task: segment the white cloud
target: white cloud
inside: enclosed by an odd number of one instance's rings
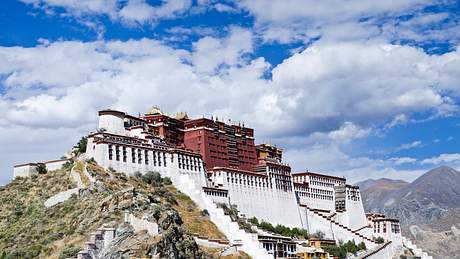
[[[61,7],[67,10],[74,15],[80,16],[81,15],[91,13],[102,14],[106,14],[113,17],[116,13],[117,5],[117,0],[19,0],[25,3],[32,4],[36,7],[42,7],[46,8],[55,7]]]
[[[364,129],[357,126],[350,122],[346,122],[337,130],[331,131],[328,135],[330,138],[336,141],[343,141],[347,142],[357,138],[362,138],[368,136],[371,130],[372,129]]]
[[[422,169],[418,169],[404,170],[396,169],[394,161],[386,161],[378,159],[371,159],[367,157],[351,157],[346,154],[336,145],[314,145],[298,149],[289,149],[285,151],[284,157],[289,161],[294,163],[290,165],[293,167],[293,172],[299,172],[307,170],[315,172],[331,174],[338,176],[346,177],[349,182],[354,183],[370,178],[374,179],[385,178],[399,179],[407,181],[413,181],[428,170]]]
[[[74,141],[87,131],[73,128],[95,128],[97,110],[108,107],[125,110],[133,114],[142,113],[155,104],[170,112],[185,110],[192,116],[213,115],[223,119],[231,118],[245,122],[256,129],[257,137],[263,140],[272,139],[287,148],[287,156],[294,166],[328,170],[338,173],[342,170],[348,175],[356,171],[358,176],[375,175],[388,169],[387,162],[363,157],[351,157],[341,151],[339,146],[353,139],[366,137],[372,129],[401,114],[438,109],[445,101],[444,90],[454,88],[453,83],[460,82],[456,70],[447,65],[460,59],[457,51],[440,56],[431,56],[418,49],[377,43],[315,44],[304,51],[290,57],[273,69],[271,79],[264,78],[270,66],[263,58],[249,58],[253,48],[251,32],[234,26],[226,38],[205,37],[196,42],[192,51],[171,48],[155,40],[76,42],[72,41],[48,42],[33,48],[13,47],[0,47],[0,72],[6,93],[0,97],[1,133],[8,126],[9,138],[15,140],[15,147],[33,148],[23,144],[22,134],[28,130],[43,134],[44,138],[60,129]],[[10,155],[2,164],[2,170],[10,170],[11,163],[20,162]],[[13,146],[9,140],[2,138],[0,156]],[[49,148],[61,152],[69,148],[68,141]],[[37,160],[31,152],[20,160]]]
[[[392,17],[420,10],[425,6],[430,4],[434,1],[412,0],[390,1],[374,1],[370,0],[358,1],[348,1],[326,0],[322,1],[304,0],[272,1],[256,0],[240,0],[238,2],[240,7],[249,11],[256,17],[256,29],[261,33],[263,38],[269,41],[274,40],[280,41],[285,43],[300,40],[307,41],[312,38],[317,37],[325,37],[329,39],[367,39],[372,36],[380,35],[381,30],[378,24],[375,20],[379,18],[388,16]]]
[[[453,163],[457,163],[457,165],[460,161],[460,154],[458,153],[448,153],[444,154],[441,154],[441,155],[426,159],[422,160],[421,163],[424,164],[432,164],[437,165],[443,163],[448,163],[452,164]]]
[[[418,140],[416,141],[412,141],[414,142],[402,144],[396,148],[395,147],[395,152],[398,152],[403,150],[407,150],[420,147],[422,146],[422,141]]]
[[[192,61],[197,71],[199,72],[212,73],[217,71],[220,65],[230,66],[234,66],[246,63],[243,58],[244,54],[251,53],[253,48],[252,39],[252,35],[251,31],[237,27],[232,27],[227,38],[222,39],[208,36],[202,38],[193,44],[194,50]]]
[[[409,157],[395,157],[388,160],[392,161],[395,165],[410,164],[414,164],[413,163],[417,162],[417,159]]]
[[[406,115],[404,114],[398,114],[388,123],[383,127],[386,129],[390,129],[395,127],[399,125],[403,125],[407,123],[408,121],[408,119]]]
[[[54,14],[50,9],[58,7],[63,8],[68,14],[77,18],[84,24],[89,25],[90,28],[96,24],[87,19],[86,15],[106,15],[115,21],[121,21],[129,25],[152,23],[162,19],[170,19],[182,14],[189,10],[192,5],[192,0],[162,0],[160,5],[151,5],[145,0],[130,0],[126,1],[118,0],[21,0],[21,1],[32,5],[37,8],[47,9],[49,14]]]

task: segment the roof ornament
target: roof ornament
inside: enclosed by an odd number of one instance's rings
[[[152,106],[152,108],[145,114],[148,115],[163,115],[163,113],[159,107],[157,106]]]
[[[177,113],[175,118],[179,120],[189,120],[188,114],[185,112],[179,112]]]

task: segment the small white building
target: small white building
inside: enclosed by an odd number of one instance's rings
[[[34,174],[38,174],[37,167],[40,165],[44,165],[47,170],[48,171],[52,171],[56,170],[61,169],[64,164],[70,160],[68,159],[61,159],[57,160],[53,160],[41,162],[32,163],[20,164],[14,166],[13,171],[13,178],[20,177],[26,177],[30,176]]]

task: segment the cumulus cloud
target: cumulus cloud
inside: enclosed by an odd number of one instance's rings
[[[422,169],[401,170],[395,167],[395,161],[387,161],[379,159],[373,159],[361,156],[356,157],[352,157],[344,153],[337,145],[333,144],[324,145],[323,144],[310,146],[304,149],[289,149],[285,151],[285,158],[296,163],[290,165],[293,167],[293,172],[301,172],[307,170],[315,172],[331,174],[347,178],[348,182],[355,183],[369,178],[373,179],[386,178],[399,179],[407,181],[413,181],[428,170]]]
[[[263,58],[248,56],[253,50],[251,31],[234,26],[225,38],[207,36],[196,41],[191,51],[169,47],[156,40],[147,40],[79,42],[74,41],[48,42],[35,47],[0,47],[0,73],[5,91],[0,97],[1,126],[8,126],[10,139],[15,139],[15,145],[2,138],[0,143],[4,152],[16,145],[32,149],[31,143],[22,145],[22,134],[28,129],[47,136],[59,128],[74,141],[96,125],[96,110],[109,107],[124,110],[133,114],[142,113],[155,104],[170,112],[185,110],[193,116],[213,115],[223,119],[239,120],[256,129],[258,140],[271,139],[288,150],[286,156],[295,168],[307,167],[329,170],[336,174],[344,173],[351,177],[392,173],[388,171],[387,162],[363,157],[351,157],[341,151],[340,145],[354,139],[366,137],[372,129],[400,115],[419,111],[434,112],[447,103],[444,93],[460,81],[453,66],[448,65],[459,61],[458,51],[439,56],[428,55],[417,48],[375,43],[314,44],[305,50],[288,58],[272,70]],[[61,141],[51,148],[62,153],[70,147],[68,141]],[[1,168],[7,172],[13,161],[8,159]],[[265,76],[271,72],[271,78]]]
[[[207,36],[202,38],[193,44],[194,51],[192,61],[197,71],[202,72],[209,73],[216,72],[220,65],[231,66],[235,66],[245,62],[243,58],[244,54],[251,53],[253,49],[252,38],[252,34],[249,30],[238,27],[234,27],[230,29],[228,37],[223,39]]]
[[[460,162],[460,154],[458,153],[446,153],[431,158],[425,159],[420,162],[423,164],[429,164],[438,165],[444,163],[453,164],[451,163],[456,163]]]
[[[21,0],[22,2],[30,4],[37,8],[48,10],[48,14],[54,8],[62,8],[70,15],[79,19],[90,27],[95,24],[86,19],[85,15],[105,15],[115,21],[120,21],[129,25],[135,25],[155,22],[161,19],[170,19],[182,14],[191,8],[192,2],[191,0],[162,0],[160,5],[151,5],[145,0],[129,0],[127,1],[115,0],[38,0]]]
[[[357,126],[350,122],[346,122],[337,130],[331,131],[328,135],[330,138],[336,141],[343,141],[347,142],[357,138],[361,138],[366,136],[370,133],[371,129],[363,129]]]
[[[255,28],[259,35],[266,41],[277,41],[283,43],[289,43],[297,41],[309,42],[313,39],[320,39],[324,41],[365,40],[372,38],[384,38],[393,41],[403,41],[424,42],[432,40],[441,40],[449,42],[455,45],[459,43],[459,25],[457,16],[444,13],[427,13],[425,7],[436,4],[449,5],[454,2],[438,1],[408,0],[394,1],[374,1],[370,0],[358,1],[347,1],[327,0],[321,1],[305,0],[272,1],[256,0],[238,0],[239,7],[250,12],[255,18]]]
[[[112,16],[116,15],[117,4],[117,0],[19,0],[23,2],[34,5],[36,7],[46,8],[55,7],[61,7],[67,10],[71,14],[79,16],[85,14],[91,13],[102,14],[106,14]]]

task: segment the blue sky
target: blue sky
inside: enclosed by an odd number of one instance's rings
[[[12,178],[12,164],[52,159],[62,156],[82,136],[95,129],[97,124],[96,111],[107,107],[125,110],[135,114],[145,112],[151,105],[158,105],[168,112],[188,111],[193,116],[212,115],[243,122],[256,129],[258,142],[270,142],[285,147],[285,157],[296,172],[306,169],[349,177],[351,181],[384,177],[412,180],[427,170],[440,165],[449,165],[460,170],[460,121],[458,110],[460,87],[460,5],[458,1],[421,1],[415,0],[383,1],[292,0],[282,1],[244,0],[237,1],[187,0],[165,1],[119,0],[4,0],[0,5],[0,153],[0,183],[4,184]]]

